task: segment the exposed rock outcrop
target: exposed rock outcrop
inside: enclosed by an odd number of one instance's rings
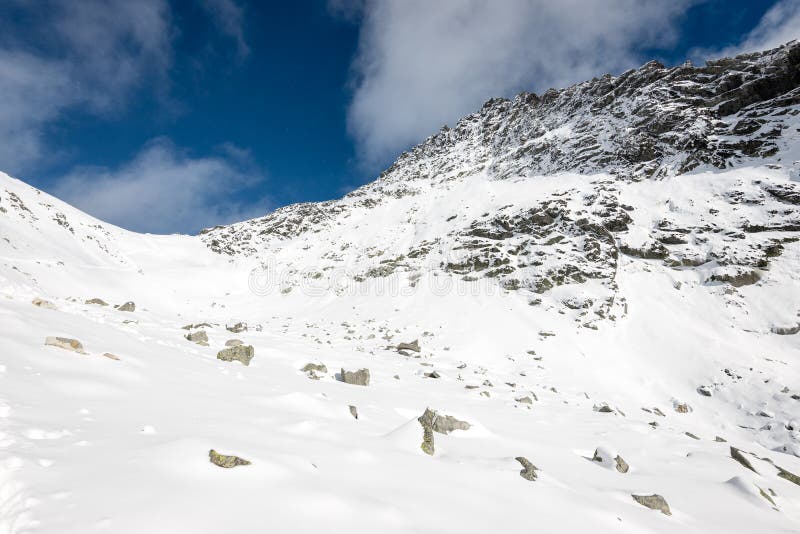
[[[236,361],[240,362],[247,367],[254,356],[254,347],[247,345],[238,345],[219,351],[217,355],[217,359],[229,362]]]
[[[209,459],[211,463],[223,468],[231,468],[244,465],[249,465],[252,463],[245,459],[232,455],[224,455],[217,452],[212,448],[209,452]]]

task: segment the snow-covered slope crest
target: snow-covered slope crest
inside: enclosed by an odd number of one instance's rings
[[[796,173],[800,152],[796,74],[797,44],[692,68],[664,69],[655,65],[539,96],[496,101],[403,156],[380,179],[337,201],[288,207],[267,216],[194,236],[144,236],[107,225],[7,175],[0,175],[0,533],[143,532],[413,532],[704,533],[796,532],[800,523],[800,195]],[[218,356],[235,339],[254,348],[248,366]],[[210,449],[250,461],[227,470],[210,462]],[[342,381],[358,369],[370,370],[367,387]],[[655,146],[632,160],[626,146]],[[421,418],[428,407],[449,418]],[[439,423],[457,428],[446,434],[433,430]]]

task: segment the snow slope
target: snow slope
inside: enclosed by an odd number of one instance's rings
[[[662,132],[655,160],[621,160],[614,129],[642,123],[621,112],[647,93],[667,107],[671,87],[722,81],[742,72],[742,84],[758,84],[799,49],[791,46],[718,64],[717,73],[645,67],[617,78],[605,77],[535,101],[560,105],[533,112],[492,100],[477,117],[416,147],[375,182],[338,201],[287,207],[265,217],[191,236],[139,235],[108,225],[3,174],[0,180],[0,532],[375,532],[797,532],[800,527],[800,487],[784,475],[800,471],[800,334],[790,334],[800,322],[800,193],[796,173],[800,153],[797,86],[747,102],[721,119],[708,103],[686,103],[681,116],[711,125],[698,135],[718,139],[721,131],[758,112],[766,132],[779,122],[780,132],[746,154],[719,155],[760,133],[740,133],[686,163],[687,148]],[[423,453],[421,416],[427,407],[470,423],[470,429],[435,435],[435,454]],[[607,133],[609,157],[582,158],[578,140],[589,138],[591,119]],[[500,157],[513,148],[562,142],[561,151],[543,160]],[[233,337],[255,347],[249,366],[215,358]],[[500,133],[561,119],[554,111],[575,110],[564,124],[525,138]],[[209,449],[246,458],[251,464],[224,470],[209,462]],[[598,83],[615,91],[616,123],[585,96],[608,101]],[[44,344],[49,335],[81,340],[85,355]],[[672,515],[647,509],[633,495],[663,495]],[[369,386],[345,384],[338,373],[368,367]],[[620,455],[630,467],[626,474],[592,458],[596,450],[608,460]],[[534,482],[519,476],[521,455],[538,467]],[[312,361],[327,365],[317,381],[300,369]],[[208,334],[208,347],[184,339],[200,329]],[[754,471],[731,458],[731,447],[740,449]],[[399,351],[396,345],[417,339],[422,351]],[[137,303],[133,313],[113,309],[127,300]],[[240,321],[249,327],[236,334],[225,329]],[[523,94],[515,101],[528,106],[536,100]],[[55,308],[31,304],[40,297]],[[113,305],[86,304],[97,297]]]

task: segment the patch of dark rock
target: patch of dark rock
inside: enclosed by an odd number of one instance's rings
[[[211,463],[223,468],[231,468],[244,465],[249,465],[252,463],[245,459],[232,455],[225,455],[218,453],[212,448],[209,452],[209,459]]]
[[[433,425],[436,418],[436,413],[428,408],[425,411],[418,419],[418,421],[421,425],[423,429],[423,440],[421,444],[421,449],[428,455],[434,455],[435,450]]]
[[[703,385],[702,385],[697,388],[697,392],[702,396],[711,397],[713,393],[713,391],[711,387]]]
[[[134,312],[136,308],[135,303],[131,301],[127,301],[129,302],[126,302],[121,305],[115,306],[115,307],[118,311],[129,312]]]
[[[455,430],[460,430],[465,431],[472,427],[468,422],[460,420],[450,415],[441,415],[435,412],[434,413],[435,416],[433,420],[432,427],[434,431],[446,435]]]
[[[796,324],[796,325],[788,327],[782,327],[774,326],[771,328],[771,332],[778,335],[792,335],[797,334],[800,330],[800,323]]]
[[[794,474],[778,466],[774,466],[778,469],[778,477],[782,478],[791,482],[799,486],[800,486],[800,476]]]
[[[535,481],[537,478],[537,474],[536,472],[538,468],[534,465],[525,457],[519,456],[514,459],[522,465],[523,469],[519,472],[521,477],[529,481]]]
[[[659,237],[658,239],[662,244],[667,245],[681,245],[686,244],[689,242],[678,234],[668,234]]]
[[[744,271],[735,274],[725,273],[713,274],[708,280],[713,281],[727,283],[734,287],[740,287],[757,283],[761,278],[757,271]]]
[[[364,368],[354,371],[345,371],[342,367],[341,372],[341,381],[348,384],[363,386],[368,386],[370,381],[370,373],[368,369]]]
[[[626,255],[643,259],[663,259],[667,258],[669,254],[669,250],[660,243],[656,242],[644,247],[632,247],[625,244],[620,245],[619,250]]]
[[[243,365],[248,366],[251,360],[254,356],[254,348],[249,345],[239,345],[224,349],[218,352],[217,359],[228,362],[237,361],[241,362]]]
[[[349,405],[349,411],[353,418],[357,419],[359,418],[358,414],[357,407],[352,405]]]
[[[417,339],[409,343],[402,342],[397,345],[396,349],[399,351],[408,351],[419,352],[422,350]]]
[[[617,471],[621,473],[627,473],[629,470],[629,466],[621,456],[617,455],[614,459],[614,466]],[[596,449],[592,458],[592,461],[603,463],[604,460],[602,455],[598,452],[600,451]]]
[[[746,468],[754,472],[754,473],[758,473],[754,468],[748,458],[745,457],[741,450],[740,450],[732,446],[730,448],[730,456],[739,463]]]
[[[234,333],[240,333],[248,330],[247,324],[242,322],[239,322],[231,326],[226,325],[226,329],[231,332]]]
[[[679,413],[688,413],[692,411],[691,407],[686,403],[676,403],[674,406],[675,411]]]
[[[205,331],[201,331],[190,333],[184,336],[188,341],[198,344],[208,346],[208,337]]]
[[[657,494],[647,495],[638,495],[632,494],[632,498],[638,503],[648,508],[659,511],[664,514],[669,516],[672,515],[668,504],[662,496]]]

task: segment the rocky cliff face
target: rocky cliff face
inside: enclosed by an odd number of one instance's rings
[[[709,62],[704,66],[684,65],[667,69],[654,61],[618,76],[607,75],[563,89],[488,101],[483,107],[404,154],[375,181],[336,201],[289,206],[259,219],[204,231],[201,239],[215,252],[238,257],[272,258],[288,276],[284,278],[285,291],[302,283],[303,278],[325,279],[325,272],[341,269],[355,282],[402,273],[409,284],[428,271],[472,281],[490,279],[506,289],[528,291],[532,301],[559,286],[578,284],[593,287],[592,294],[577,302],[567,297],[569,307],[591,308],[598,317],[609,315],[616,291],[615,276],[620,256],[660,263],[672,269],[697,269],[701,282],[740,285],[758,283],[771,262],[800,231],[799,187],[785,178],[797,172],[800,158],[800,44],[793,42],[777,49]],[[756,173],[735,170],[760,167]],[[378,224],[381,232],[363,230]]]

